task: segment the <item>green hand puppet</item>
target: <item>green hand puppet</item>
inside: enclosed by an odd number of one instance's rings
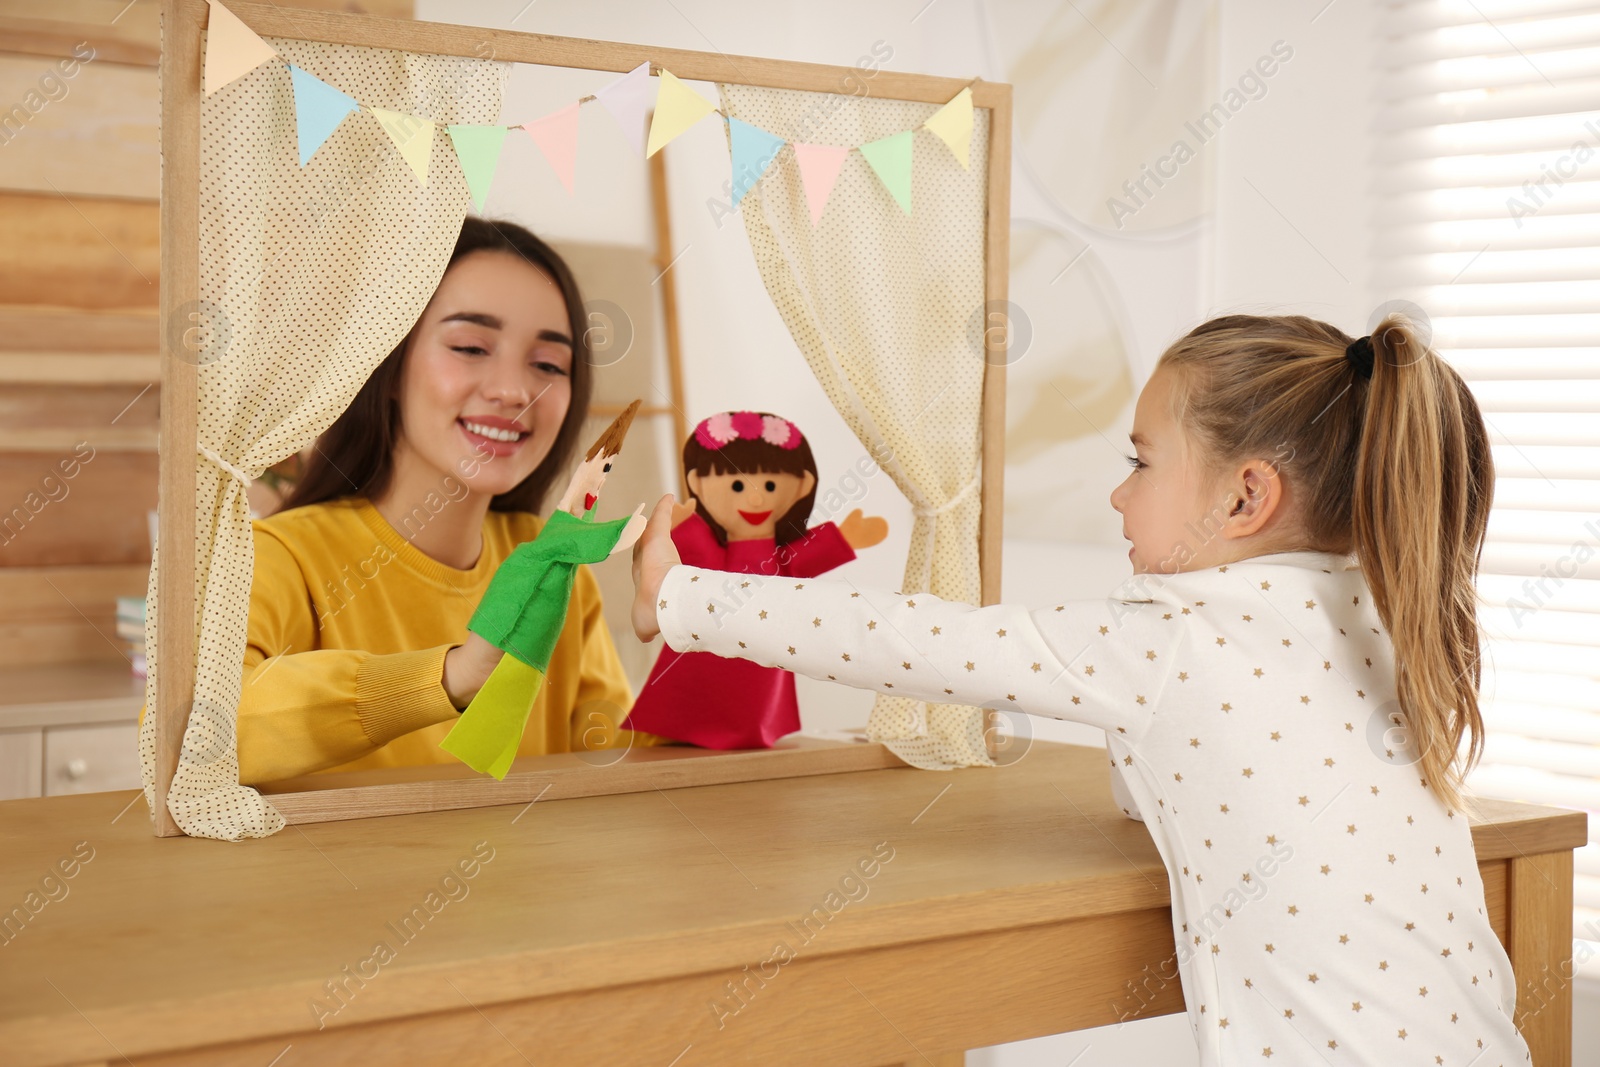
[[[503,781],[514,759],[566,617],[578,565],[597,562],[632,547],[645,527],[642,503],[632,516],[606,522],[593,521],[598,495],[640,402],[632,403],[590,449],[554,513],[534,540],[520,544],[498,569],[467,627],[504,652],[496,667],[439,746],[475,769]]]

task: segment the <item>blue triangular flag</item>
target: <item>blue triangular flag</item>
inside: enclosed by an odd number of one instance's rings
[[[300,163],[303,167],[340,124],[345,115],[360,108],[358,102],[350,96],[292,64],[289,64],[295,100]]]
[[[732,177],[732,203],[736,208],[743,197],[764,174],[786,141],[763,129],[735,118],[729,118]]]

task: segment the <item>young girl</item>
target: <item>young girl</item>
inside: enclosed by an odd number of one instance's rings
[[[858,509],[838,525],[828,521],[806,528],[816,495],[817,471],[809,445],[794,423],[769,412],[723,412],[701,421],[683,446],[683,466],[694,506],[675,507],[671,536],[682,558],[707,569],[744,574],[813,577],[855,559],[855,550],[881,541],[887,530],[881,519],[863,519]],[[801,728],[794,679],[790,672],[705,653],[681,653],[664,647],[634,706],[626,725],[661,736],[716,749],[771,747],[777,739]]]
[[[254,523],[255,560],[237,735],[241,782],[252,784],[317,771],[457,762],[440,744],[501,658],[501,650],[465,627],[502,561],[543,526],[537,513],[551,487],[565,481],[588,409],[591,384],[582,298],[567,265],[551,247],[518,225],[468,217],[436,292],[410,332],[370,376],[347,409],[319,439],[306,472],[280,511]],[[518,751],[524,755],[654,742],[619,729],[632,697],[602,613],[598,583],[580,567],[565,622]]]
[[[1044,607],[972,606],[824,581],[763,580],[730,605],[710,572],[677,564],[660,502],[637,552],[634,627],[646,639],[659,628],[670,647],[747,658],[864,688],[938,702],[985,702],[1105,729],[1111,762],[1138,806],[1168,869],[1181,983],[1202,1063],[1433,1064],[1484,1067],[1528,1063],[1528,1049],[1512,1023],[1516,989],[1506,954],[1490,926],[1460,788],[1457,746],[1466,739],[1468,768],[1482,746],[1474,577],[1494,481],[1482,416],[1464,382],[1396,316],[1359,341],[1307,317],[1226,316],[1202,324],[1165,352],[1135,407],[1133,473],[1113,494],[1136,574],[1117,598]]]

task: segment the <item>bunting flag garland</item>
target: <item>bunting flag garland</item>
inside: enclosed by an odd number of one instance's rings
[[[426,186],[435,124],[428,120],[404,113],[376,107],[368,107],[369,111],[373,114],[417,176],[419,182]]]
[[[624,133],[643,155],[645,148],[644,118],[652,103],[649,76],[650,63],[642,63],[627,74],[597,91],[594,96],[612,116]]]
[[[650,128],[646,156],[650,157],[701,119],[717,110],[714,104],[663,68],[660,73],[659,85]]]
[[[912,213],[912,145],[913,131],[907,130],[861,145],[859,149],[882,183],[907,215]]]
[[[925,127],[941,139],[952,151],[964,169],[970,169],[970,146],[973,127],[972,98],[971,89],[967,86],[924,123]]]
[[[204,94],[208,96],[275,56],[276,51],[217,0],[208,0],[209,7],[206,50],[204,61]]]
[[[793,146],[813,226],[820,221],[844,161],[850,151],[849,147],[808,144],[795,142]]]
[[[304,167],[319,148],[337,128],[348,113],[361,109],[359,103],[346,94],[291,63],[289,69],[291,75],[295,106],[300,165]]]
[[[447,130],[478,212],[482,214],[487,194],[496,170],[507,127],[498,125],[448,125]]]
[[[792,144],[813,227],[820,222],[851,147],[789,141],[758,126],[724,114],[712,102],[661,67],[656,88],[652,90],[648,60],[579,101],[522,125],[570,195],[574,194],[580,105],[591,100],[600,103],[642,155],[649,158],[709,114],[723,114],[729,130],[732,205],[736,208],[767,172],[785,144]],[[364,104],[300,67],[286,62],[292,82],[300,163],[304,168],[350,113],[363,110],[373,115],[424,187],[428,179],[435,131],[443,124],[428,118]],[[210,95],[278,55],[273,48],[217,0],[207,0],[209,12],[203,68],[204,93]],[[509,126],[453,124],[445,126],[473,202],[482,213]],[[913,131],[908,129],[856,146],[883,187],[907,215],[912,214]],[[916,129],[925,129],[944,143],[964,169],[969,169],[974,121],[971,86],[962,89]],[[647,131],[645,116],[655,108]]]
[[[529,134],[570,195],[574,193],[577,146],[579,104],[575,102],[542,118],[523,124],[521,128]]]
[[[729,118],[732,181],[731,192],[733,206],[737,207],[745,194],[765,173],[786,141],[767,131],[736,118]]]

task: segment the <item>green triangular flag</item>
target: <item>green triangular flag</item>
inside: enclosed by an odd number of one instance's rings
[[[890,192],[906,214],[912,213],[911,179],[912,175],[912,130],[908,130],[861,145],[860,150],[886,189]]]
[[[481,215],[489,188],[492,182],[507,129],[503,126],[463,125],[448,125],[447,129],[477,210]]]

